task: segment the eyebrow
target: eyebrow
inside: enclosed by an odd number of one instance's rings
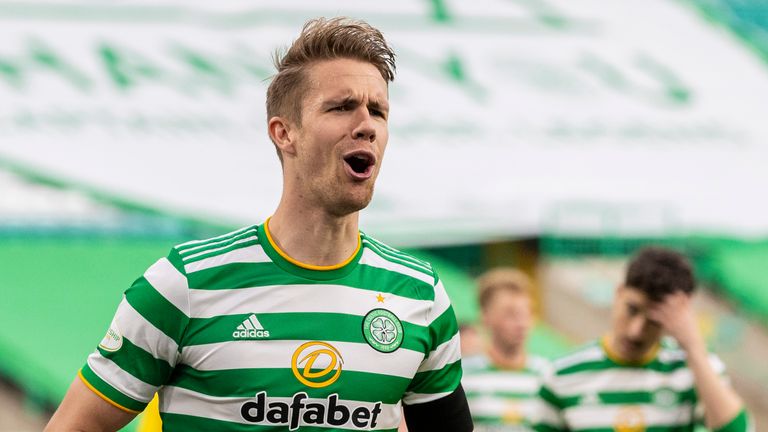
[[[357,106],[361,103],[360,99],[356,97],[349,95],[342,97],[332,98],[324,102],[322,105],[325,108],[329,108],[334,106],[345,105],[353,105]],[[389,104],[385,101],[373,100],[369,100],[367,107],[380,111],[385,112],[389,112]]]
[[[389,110],[389,104],[385,101],[374,100],[370,100],[368,106],[370,108],[371,108],[375,109],[379,111],[388,112]]]

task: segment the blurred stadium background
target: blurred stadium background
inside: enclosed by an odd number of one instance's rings
[[[605,331],[610,299],[628,254],[643,244],[663,243],[691,255],[704,289],[698,300],[701,324],[763,430],[768,419],[768,175],[768,2],[755,0],[581,0],[454,0],[332,1],[193,2],[176,0],[116,2],[0,0],[0,367],[0,431],[39,431],[87,356],[102,337],[125,288],[172,245],[262,221],[275,207],[280,191],[279,164],[265,131],[263,105],[272,49],[286,45],[309,17],[343,15],[363,18],[382,29],[399,54],[399,74],[391,89],[392,109],[390,145],[374,201],[361,220],[364,231],[434,262],[449,290],[461,322],[472,323],[478,316],[471,278],[492,265],[517,265],[536,277],[539,322],[531,342],[531,350],[551,357]],[[152,430],[138,418],[128,430]]]

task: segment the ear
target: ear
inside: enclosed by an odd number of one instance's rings
[[[268,124],[268,132],[271,139],[283,155],[296,155],[296,143],[295,141],[297,128],[290,121],[282,117],[276,116],[269,119]]]

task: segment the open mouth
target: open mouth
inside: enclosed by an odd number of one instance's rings
[[[354,173],[360,176],[365,176],[370,174],[375,162],[374,156],[368,152],[354,152],[344,157],[344,160]]]

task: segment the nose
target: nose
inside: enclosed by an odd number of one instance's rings
[[[632,319],[629,324],[628,331],[628,336],[633,339],[637,339],[642,335],[647,323],[647,319],[641,316],[637,316]]]
[[[354,119],[354,125],[352,133],[352,137],[356,140],[366,140],[370,142],[374,142],[376,138],[376,130],[374,121],[367,107],[362,107],[358,108],[358,112]]]

